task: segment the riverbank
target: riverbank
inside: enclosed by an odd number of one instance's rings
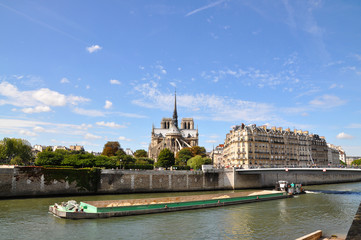
[[[323,184],[361,181],[361,170],[349,169],[328,169],[324,171],[320,169],[258,169],[244,170],[240,171],[235,169],[226,170],[198,171],[175,171],[139,170],[83,169],[46,168],[38,167],[18,167],[10,168],[6,167],[0,169],[0,199],[8,198],[29,197],[44,197],[64,195],[65,196],[111,194],[141,193],[174,192],[201,191],[212,191],[246,189],[258,189],[273,188],[278,180],[284,180],[305,185]]]

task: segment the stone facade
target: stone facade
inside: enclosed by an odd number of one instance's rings
[[[339,166],[341,161],[345,162],[345,161],[341,159],[345,159],[345,153],[343,149],[339,146],[336,146],[332,144],[327,143],[328,149],[328,157],[329,165],[332,166]]]
[[[194,123],[193,118],[182,118],[180,128],[178,126],[178,120],[176,100],[176,94],[175,96],[173,118],[163,118],[161,122],[161,127],[159,128],[152,127],[151,138],[151,142],[148,149],[148,156],[156,161],[161,150],[167,148],[171,150],[175,155],[180,150],[185,147],[192,147],[198,145],[198,129],[194,129]]]
[[[325,138],[310,134],[307,131],[297,130],[291,131],[289,128],[284,130],[280,127],[267,128],[267,126],[260,126],[258,127],[254,124],[247,126],[243,124],[234,127],[226,136],[223,152],[223,167],[241,167],[245,168],[264,167],[297,166],[310,166],[314,165],[321,166],[328,166],[328,149]]]
[[[215,148],[214,148],[210,154],[210,156],[213,162],[213,166],[217,168],[223,168],[224,164],[225,166],[225,161],[223,157],[223,154],[224,144],[220,144]]]

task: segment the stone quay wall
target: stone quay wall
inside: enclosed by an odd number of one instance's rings
[[[154,192],[207,191],[273,187],[278,180],[286,180],[290,182],[301,183],[305,185],[361,181],[361,171],[344,170],[326,171],[327,172],[307,170],[291,171],[285,172],[284,170],[260,171],[253,173],[240,173],[233,170],[216,170],[208,172],[196,171],[167,171],[145,170],[133,171],[135,170],[95,170],[73,169],[49,169],[38,167],[0,167],[0,198],[29,197],[64,195],[114,194],[129,193]]]

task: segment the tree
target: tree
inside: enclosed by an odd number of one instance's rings
[[[129,155],[123,155],[121,159],[123,164],[134,164],[136,160],[135,158]]]
[[[117,155],[117,153],[120,149],[123,150],[120,145],[119,142],[115,141],[108,141],[104,146],[103,150],[102,155],[109,156],[113,156]]]
[[[38,153],[35,163],[35,165],[39,166],[50,165],[60,165],[62,162],[65,156],[58,152],[43,151],[43,152]]]
[[[0,141],[0,163],[5,164],[9,164],[11,160],[16,158],[16,161],[14,160],[17,164],[29,164],[33,159],[32,151],[31,153],[32,148],[30,144],[27,140],[14,138],[4,138],[4,139]]]
[[[189,159],[193,157],[193,154],[190,148],[184,148],[177,152],[176,157],[176,165],[182,166],[186,166]]]
[[[194,156],[201,155],[202,157],[206,157],[206,149],[203,147],[197,146],[193,146],[192,148],[191,146],[192,155]]]
[[[143,157],[146,158],[148,156],[147,151],[146,151],[142,149],[139,149],[134,152],[134,156],[135,158],[139,158]]]
[[[351,165],[361,165],[361,159],[357,159],[357,160],[352,161]]]
[[[202,165],[206,164],[210,164],[211,163],[211,159],[206,157],[202,157],[201,155],[196,155],[198,156],[192,157],[192,158],[188,160],[187,165],[191,167],[193,169],[197,169],[195,170],[201,169]]]
[[[174,153],[172,152],[167,148],[165,148],[159,153],[158,157],[158,161],[156,162],[156,166],[159,167],[169,168],[170,167],[175,163]]]

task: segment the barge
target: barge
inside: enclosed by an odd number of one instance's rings
[[[86,201],[78,203],[73,201],[64,202],[60,204],[56,204],[49,206],[49,212],[58,217],[69,219],[84,219],[105,218],[114,217],[135,215],[167,212],[187,210],[224,206],[237,204],[271,200],[293,197],[294,196],[282,191],[247,191],[247,192],[212,194],[185,196],[169,197],[138,199],[118,200],[96,201]]]

